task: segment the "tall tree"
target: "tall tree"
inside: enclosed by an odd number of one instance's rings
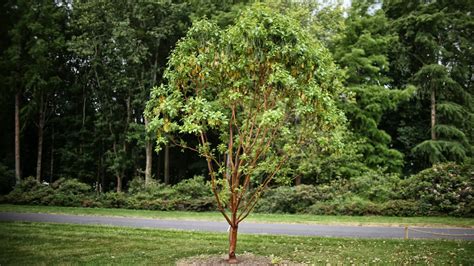
[[[345,30],[340,38],[336,40],[334,47],[335,58],[341,66],[345,68],[347,75],[346,83],[348,87],[348,95],[345,95],[342,105],[349,120],[355,138],[359,140],[358,149],[363,155],[363,162],[368,166],[374,169],[381,168],[390,172],[401,172],[403,164],[403,154],[395,149],[391,148],[392,137],[380,127],[381,119],[387,111],[396,110],[399,103],[408,100],[414,93],[413,88],[403,91],[392,88],[390,78],[388,77],[389,65],[388,55],[397,39],[396,35],[390,32],[390,26],[383,10],[374,10],[375,1],[359,1],[353,3],[348,13]]]
[[[81,74],[89,77],[94,82],[88,82],[87,86],[91,87],[93,96],[92,100],[96,109],[95,124],[104,147],[105,158],[104,162],[109,172],[116,177],[116,191],[122,191],[122,184],[126,175],[137,174],[142,167],[140,159],[145,155],[145,171],[147,183],[150,181],[152,156],[150,143],[151,137],[145,133],[145,120],[143,116],[147,96],[151,87],[161,82],[161,73],[170,49],[187,28],[189,23],[187,4],[167,4],[157,1],[148,1],[137,4],[128,3],[82,2],[78,1],[74,6],[75,18],[75,29],[79,32],[70,43],[70,49],[77,54],[82,63]]]
[[[307,150],[302,147],[313,147],[312,152],[339,148],[342,113],[336,107],[334,100],[341,88],[330,54],[320,43],[310,37],[295,21],[257,5],[241,15],[234,26],[222,30],[215,24],[204,21],[194,24],[185,39],[179,42],[171,57],[165,75],[169,86],[161,86],[153,89],[147,112],[152,120],[150,124],[158,133],[158,145],[169,142],[198,153],[206,159],[214,193],[219,209],[230,226],[229,243],[229,263],[237,262],[235,253],[236,249],[238,226],[251,212],[263,191],[284,165]],[[199,145],[188,145],[181,134],[196,136]],[[251,182],[258,184],[255,190],[248,190]]]
[[[9,84],[15,91],[15,167],[17,184],[20,180],[20,110],[24,110],[27,116],[37,116],[37,142],[36,175],[37,181],[41,181],[43,141],[49,103],[55,89],[59,87],[61,79],[58,75],[58,66],[62,65],[61,61],[64,48],[64,31],[66,23],[66,14],[65,9],[53,1],[44,0],[31,3],[23,1],[8,2],[5,6],[13,19],[9,34],[10,44],[4,54],[4,59],[8,62],[10,75]],[[24,107],[20,109],[20,102],[24,96]]]
[[[393,28],[399,37],[401,44],[393,60],[392,75],[395,82],[402,83],[411,82],[418,86],[418,97],[414,102],[418,107],[419,117],[426,117],[424,127],[417,126],[401,117],[402,129],[400,139],[407,139],[411,137],[406,133],[417,132],[421,136],[412,148],[418,167],[425,167],[437,162],[449,160],[461,162],[472,156],[472,139],[473,115],[472,96],[473,54],[471,47],[474,25],[472,21],[473,6],[471,1],[414,1],[385,1],[383,8],[393,22]]]

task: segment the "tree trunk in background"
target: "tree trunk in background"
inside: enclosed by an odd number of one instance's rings
[[[150,138],[146,137],[145,143],[146,155],[145,178],[145,186],[148,186],[150,183],[152,179],[152,161],[153,153],[152,155],[153,148],[152,141]],[[145,130],[147,129],[148,125],[148,120],[149,119],[145,118]]]
[[[169,184],[170,182],[170,177],[169,166],[170,162],[169,157],[169,144],[166,144],[165,148],[164,167],[164,182],[165,184]]]
[[[18,90],[15,96],[15,175],[16,185],[19,185],[21,181],[20,162],[20,93]]]
[[[52,132],[51,145],[51,149],[50,166],[50,172],[49,183],[52,183],[53,179],[54,171],[54,126],[52,126]]]
[[[40,100],[39,112],[38,131],[38,138],[37,155],[36,174],[36,178],[37,182],[41,182],[42,162],[43,139],[44,131],[45,120],[44,101],[43,94]]]
[[[119,174],[117,174],[116,177],[117,183],[116,192],[120,193],[121,191],[122,193],[122,176]]]
[[[436,134],[435,130],[436,120],[436,101],[435,90],[433,87],[431,90],[431,138],[432,140],[436,140]]]
[[[301,185],[301,177],[299,174],[295,179],[295,184],[296,186]]]

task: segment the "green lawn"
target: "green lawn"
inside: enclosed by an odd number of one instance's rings
[[[440,217],[397,217],[375,216],[331,216],[315,215],[293,214],[269,214],[253,213],[245,221],[250,222],[289,223],[312,223],[329,224],[374,225],[390,225],[397,226],[401,225],[422,226],[444,226],[467,227],[474,227],[474,218]],[[16,205],[0,204],[0,212],[22,212],[67,214],[84,215],[115,216],[172,219],[202,220],[219,221],[223,221],[221,214],[217,212],[197,212],[163,211],[132,210],[122,209],[90,208],[63,207],[41,206],[30,206]]]
[[[226,234],[146,229],[138,229],[118,227],[38,223],[0,222],[0,265],[12,264],[23,265],[39,264],[50,265],[78,263],[97,264],[122,264],[131,265],[140,264],[169,265],[181,258],[203,254],[221,254],[226,252],[228,242]],[[273,254],[283,259],[306,263],[357,264],[367,263],[372,264],[444,264],[473,265],[474,241],[420,240],[382,240],[276,236],[266,235],[250,235],[240,234],[238,242],[238,253],[248,252],[258,255],[269,256]]]

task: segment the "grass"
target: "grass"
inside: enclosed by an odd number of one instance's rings
[[[204,254],[224,254],[228,243],[226,234],[146,229],[139,229],[119,227],[41,223],[0,222],[0,265],[35,265],[80,264],[117,264],[132,265],[141,264],[170,265],[182,258]],[[473,265],[474,241],[430,240],[385,240],[308,237],[299,237],[239,234],[237,255],[247,252],[265,256],[276,255],[282,259],[315,264],[329,263],[334,264],[440,264]]]
[[[474,227],[474,218],[442,217],[399,217],[377,216],[332,216],[318,215],[296,214],[271,214],[253,213],[245,221],[250,222],[285,223],[307,223],[330,224],[363,225],[373,225],[396,226],[402,225],[419,226],[454,227]],[[217,212],[199,212],[165,211],[132,210],[124,209],[98,208],[63,207],[45,206],[32,206],[16,205],[0,204],[0,212],[19,212],[44,213],[107,216],[136,217],[148,218],[167,219],[201,220],[218,221],[223,221],[222,215]]]

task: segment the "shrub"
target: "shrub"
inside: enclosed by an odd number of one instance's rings
[[[382,204],[381,208],[381,212],[383,215],[392,216],[419,216],[424,214],[423,209],[419,202],[412,200],[391,200]]]
[[[377,215],[381,214],[381,207],[377,204],[370,201],[362,198],[358,196],[351,196],[353,197],[340,198],[335,200],[323,202],[318,202],[311,206],[308,211],[312,214],[323,215]]]
[[[203,176],[195,176],[191,179],[186,179],[173,186],[173,187],[177,194],[177,197],[185,199],[194,199],[206,197],[213,197],[211,186],[208,181],[207,183]]]
[[[355,177],[350,180],[350,188],[349,190],[353,193],[358,195],[363,198],[376,202],[384,202],[395,197],[396,193],[393,189],[397,188],[401,178],[394,174],[388,174],[377,171],[369,170],[365,174]]]
[[[5,196],[5,201],[10,203],[17,204],[45,205],[48,204],[47,197],[54,194],[54,190],[50,187],[48,185],[44,185],[37,182],[34,177],[26,177],[20,184],[16,186],[12,192]]]
[[[313,204],[318,200],[318,192],[316,187],[311,185],[300,185],[293,187],[283,186],[272,189],[264,193],[263,197],[261,198],[256,207],[256,212],[279,213],[291,213],[306,212],[306,209]]]
[[[84,201],[92,201],[90,199],[92,191],[90,186],[75,179],[61,178],[51,184],[51,187],[55,192],[45,198],[45,200],[49,205],[58,206],[67,206],[76,207],[85,205],[94,205],[91,203],[84,203]]]
[[[113,192],[108,192],[99,196],[98,199],[101,203],[103,207],[108,208],[123,208],[128,207],[127,198],[125,193],[119,192],[121,193]]]
[[[401,183],[402,188],[401,193],[405,199],[407,199],[419,201],[423,213],[428,215],[439,214],[445,214],[461,216],[473,216],[473,211],[472,202],[474,199],[473,185],[474,177],[474,165],[468,165],[462,166],[454,163],[445,163],[435,165],[431,168],[424,170],[417,174],[412,176]]]

